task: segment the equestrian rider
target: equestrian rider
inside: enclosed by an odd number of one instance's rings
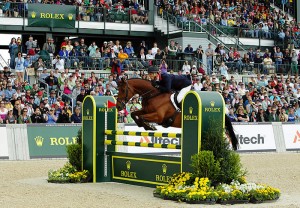
[[[190,77],[186,75],[177,75],[165,73],[161,73],[157,67],[153,66],[152,66],[148,68],[148,74],[152,82],[152,85],[158,89],[163,93],[166,93],[174,91],[179,91],[184,88],[190,86],[192,83]]]

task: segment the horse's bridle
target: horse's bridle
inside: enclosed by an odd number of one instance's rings
[[[117,98],[117,102],[120,102],[122,104],[122,108],[125,108],[126,104],[131,99],[128,99],[129,89],[130,91],[129,86],[129,85],[126,79],[125,97],[125,98],[126,99],[122,100],[119,98]],[[137,91],[137,94],[139,94],[139,96],[144,98],[145,96],[146,95],[152,92],[154,90],[152,89],[150,90],[145,92],[141,91],[142,92]],[[148,97],[150,98],[156,96],[157,94],[153,96]],[[159,92],[158,94],[160,94]]]

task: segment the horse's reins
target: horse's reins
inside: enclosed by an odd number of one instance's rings
[[[127,81],[126,82],[125,95],[125,99],[124,101],[120,101],[124,107],[125,105],[126,107],[126,103],[128,103],[129,99],[128,100],[129,85]],[[152,89],[150,90],[145,92],[136,90],[140,97],[143,97],[148,94],[152,92],[154,90]],[[160,94],[161,93],[156,93],[158,94],[155,94],[151,96],[146,98],[147,99],[149,99],[156,96]],[[120,100],[118,97],[117,100]]]

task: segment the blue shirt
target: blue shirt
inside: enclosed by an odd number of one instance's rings
[[[73,114],[72,114],[71,118],[71,122],[77,123],[81,123],[82,121],[82,117],[80,113],[77,117],[76,113],[75,113]]]
[[[5,90],[5,97],[11,99],[14,93],[15,95],[16,91],[15,89],[14,89],[10,90]]]

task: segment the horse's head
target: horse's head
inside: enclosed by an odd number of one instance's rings
[[[116,106],[118,110],[123,110],[126,106],[127,102],[135,95],[135,93],[132,87],[133,86],[130,86],[127,79],[125,78],[121,78],[121,79],[118,83],[118,95],[117,102]]]

